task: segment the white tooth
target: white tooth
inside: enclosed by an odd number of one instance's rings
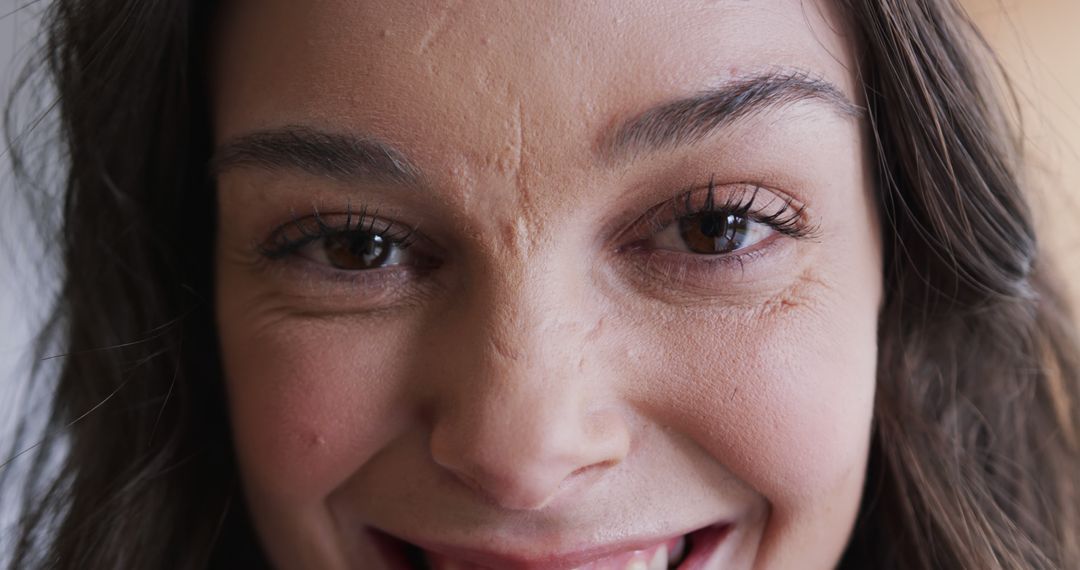
[[[648,566],[645,561],[637,558],[634,560],[623,569],[625,570],[650,570]]]
[[[668,554],[666,545],[662,545],[656,552],[649,565],[648,570],[667,570],[668,564]]]

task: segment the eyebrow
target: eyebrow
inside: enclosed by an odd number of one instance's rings
[[[858,118],[862,116],[864,109],[856,105],[834,84],[803,71],[784,70],[767,72],[738,78],[689,97],[665,103],[647,110],[618,125],[609,136],[600,139],[598,154],[607,163],[629,161],[643,154],[660,152],[696,143],[738,120],[766,110],[782,107],[805,101],[816,101],[824,104],[843,117]]]
[[[808,100],[822,102],[843,117],[859,118],[864,110],[855,104],[834,84],[801,71],[768,72],[739,78],[689,97],[660,104],[626,120],[600,139],[598,153],[601,160],[609,164],[630,161],[642,154],[659,152],[698,142],[733,122],[759,112]],[[216,149],[209,163],[210,174],[214,176],[234,167],[259,167],[272,170],[294,169],[318,176],[350,180],[363,179],[408,186],[422,184],[421,171],[393,146],[374,137],[327,132],[304,126],[288,125],[243,135],[228,141]]]
[[[210,174],[216,176],[233,167],[260,167],[270,169],[294,169],[318,176],[348,179],[365,179],[407,185],[420,183],[420,170],[392,145],[374,138],[321,131],[308,127],[290,125],[243,135],[227,142],[217,148],[209,163]]]

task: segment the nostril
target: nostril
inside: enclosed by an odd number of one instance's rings
[[[580,467],[571,472],[568,478],[576,478],[586,474],[591,474],[597,471],[601,471],[615,466],[619,461],[612,459],[597,463]]]

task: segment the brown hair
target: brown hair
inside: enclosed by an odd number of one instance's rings
[[[1019,137],[1009,126],[989,51],[953,0],[841,0],[861,37],[863,79],[878,163],[878,200],[885,233],[885,304],[880,316],[878,386],[870,465],[859,519],[841,568],[1080,568],[1080,453],[1077,428],[1080,368],[1075,327],[1039,252],[1021,174]],[[203,51],[211,16],[211,3],[166,0],[55,0],[48,13],[43,65],[55,84],[66,171],[60,231],[43,237],[59,241],[64,273],[59,299],[40,346],[61,345],[66,353],[52,384],[41,368],[34,381],[51,389],[50,433],[61,434],[20,459],[32,474],[23,495],[25,515],[12,567],[109,568],[263,565],[237,486],[213,323],[211,256],[215,218],[214,187],[205,170],[211,149]],[[15,153],[17,171],[29,175],[26,150]]]
[[[879,197],[892,241],[886,245],[886,302],[879,319],[880,349],[873,454],[860,522],[847,557],[855,568],[1071,568],[1080,566],[1080,495],[1080,452],[1077,429],[1080,365],[1075,325],[1063,299],[1053,288],[1048,265],[1039,257],[1033,223],[1020,176],[1020,135],[1009,131],[994,76],[995,60],[965,14],[954,2],[922,0],[849,1],[861,24],[867,67],[864,77],[877,147]]]

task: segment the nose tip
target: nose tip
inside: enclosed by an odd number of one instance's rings
[[[612,371],[604,335],[599,334],[603,316],[593,305],[575,304],[578,292],[565,289],[567,283],[577,283],[573,276],[562,280],[541,254],[490,272],[491,278],[477,282],[440,322],[425,331],[430,336],[429,350],[441,367],[426,396],[430,426],[430,453],[434,462],[475,494],[507,510],[538,510],[599,480],[623,461],[631,449],[631,429],[614,387],[619,379]]]
[[[430,446],[434,460],[466,486],[503,508],[514,510],[534,510],[544,508],[564,491],[601,476],[607,470],[621,462],[629,450],[629,434],[621,419],[614,413],[586,414],[551,413],[556,411],[548,402],[529,402],[520,407],[460,414],[437,423],[433,431]]]

